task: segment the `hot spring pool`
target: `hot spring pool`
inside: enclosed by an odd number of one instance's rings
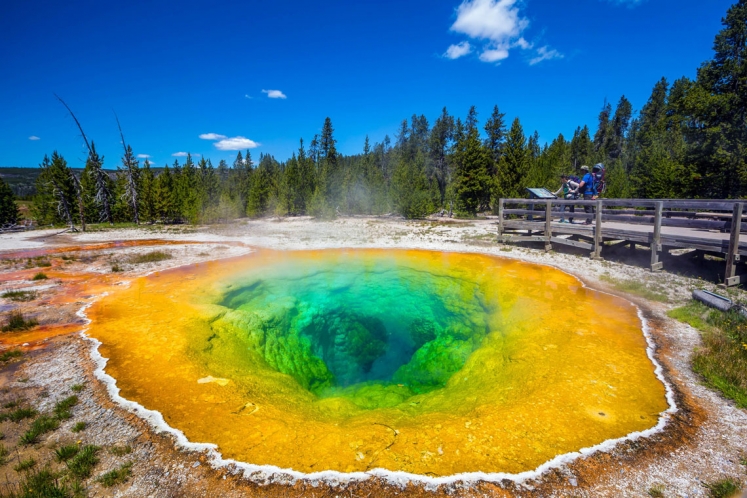
[[[286,252],[261,250],[241,259],[190,267],[139,278],[130,287],[112,292],[89,310],[91,336],[101,341],[100,351],[123,397],[160,412],[169,425],[184,432],[190,441],[216,443],[225,458],[308,473],[329,470],[348,472],[381,469],[433,476],[472,472],[523,473],[555,457],[656,426],[660,413],[667,409],[665,388],[655,374],[635,306],[621,299],[584,288],[575,278],[552,268],[478,255],[413,251],[345,250]]]

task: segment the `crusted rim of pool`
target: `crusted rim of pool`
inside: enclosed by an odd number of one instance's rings
[[[94,376],[106,385],[107,393],[116,404],[146,421],[156,433],[167,433],[174,437],[176,447],[182,449],[206,454],[209,464],[216,469],[226,469],[235,474],[243,474],[244,478],[260,484],[281,483],[293,484],[300,481],[316,484],[322,483],[333,486],[379,478],[392,485],[420,484],[428,488],[457,483],[475,484],[481,482],[497,483],[506,480],[517,483],[537,478],[547,472],[596,453],[609,451],[621,443],[650,437],[663,431],[673,414],[678,411],[672,386],[664,374],[664,369],[655,356],[656,345],[653,340],[650,327],[640,307],[632,301],[615,295],[635,308],[647,346],[646,351],[649,361],[653,364],[656,378],[663,384],[668,408],[658,414],[657,424],[649,429],[633,432],[623,437],[607,440],[595,445],[559,455],[531,470],[518,473],[492,472],[469,472],[437,477],[379,468],[363,472],[345,472],[330,470],[308,473],[271,465],[260,465],[224,458],[215,443],[200,443],[190,441],[181,430],[169,426],[159,411],[148,409],[138,403],[122,397],[116,380],[105,371],[108,360],[101,355],[99,347],[102,343],[86,334],[91,321],[85,313],[94,302],[89,302],[76,313],[86,322],[86,327],[80,335],[91,344],[90,355],[96,366]],[[554,265],[538,263],[531,263],[552,268],[572,277],[584,287],[603,294],[614,295],[610,293],[591,288],[575,275]],[[464,254],[474,254],[477,252],[437,251]],[[484,254],[490,257],[505,259],[493,254]],[[96,300],[106,297],[105,293],[97,296]],[[121,285],[131,284],[127,281]]]

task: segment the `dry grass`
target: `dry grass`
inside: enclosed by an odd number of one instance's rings
[[[735,312],[724,313],[711,309],[700,303],[694,301],[687,305],[669,312],[669,316],[689,324],[701,331],[703,346],[696,350],[692,360],[693,370],[702,375],[707,385],[719,391],[726,397],[735,401],[740,408],[747,408],[747,320]]]
[[[9,314],[7,321],[3,327],[2,325],[2,332],[10,332],[28,330],[39,324],[35,319],[26,319],[20,311],[14,311]]]
[[[146,253],[133,255],[128,260],[129,264],[134,264],[153,263],[160,262],[166,260],[172,259],[173,255],[170,253],[162,251],[151,251]]]
[[[656,284],[650,284],[637,280],[625,280],[617,279],[603,274],[599,279],[610,284],[617,290],[642,297],[648,300],[665,303],[669,302],[669,298],[664,292],[664,288]]]

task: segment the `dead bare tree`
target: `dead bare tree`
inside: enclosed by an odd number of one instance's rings
[[[122,144],[124,149],[124,154],[122,161],[125,167],[124,172],[126,179],[125,191],[123,197],[130,205],[133,211],[135,224],[139,225],[138,195],[137,188],[138,164],[133,155],[132,149],[126,144],[118,117],[115,112],[115,118],[117,122]]]
[[[102,162],[91,142],[87,138],[78,119],[68,105],[58,95],[54,94],[55,96],[68,111],[76,124],[80,132],[86,146],[89,152],[89,161],[91,161],[93,167],[94,179],[96,186],[96,194],[95,199],[101,208],[101,218],[113,224],[111,205],[110,201],[111,193],[108,183],[108,178],[102,167]]]
[[[74,224],[71,207],[69,204],[62,187],[55,179],[53,175],[50,175],[50,181],[52,185],[52,192],[57,201],[57,205],[58,213],[67,221],[70,231],[77,231]]]

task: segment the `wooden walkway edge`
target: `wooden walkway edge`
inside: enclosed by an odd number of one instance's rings
[[[747,241],[741,242],[742,231],[747,232],[747,224],[743,224],[744,208],[743,200],[623,199],[573,200],[500,199],[498,206],[498,242],[543,242],[546,251],[551,251],[554,243],[589,250],[591,258],[601,259],[605,242],[618,242],[648,246],[651,254],[649,269],[655,271],[664,269],[660,257],[661,251],[678,248],[694,249],[726,259],[724,285],[731,286],[747,282],[747,278],[736,274],[737,263],[741,256],[747,256]]]

